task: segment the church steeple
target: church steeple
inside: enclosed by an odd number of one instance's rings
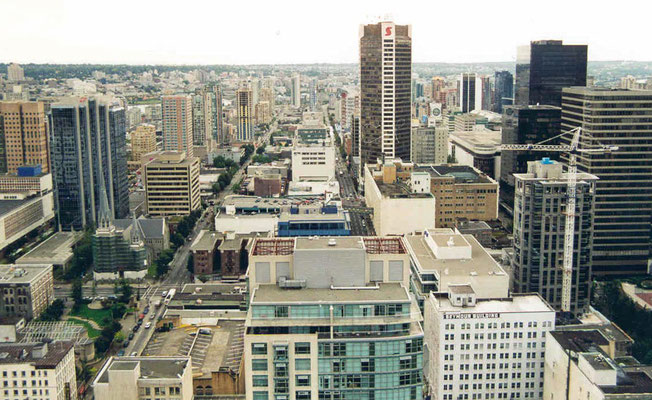
[[[136,219],[135,212],[132,217],[132,221],[130,235],[131,245],[140,245],[143,243],[143,239],[140,231],[140,227]]]
[[[109,206],[108,197],[106,192],[106,188],[103,175],[104,174],[100,173],[100,206],[98,218],[98,228],[108,229],[112,226],[113,222],[113,214]]]

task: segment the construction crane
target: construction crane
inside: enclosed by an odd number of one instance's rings
[[[589,134],[582,136],[583,130],[578,127],[535,144],[505,144],[500,146],[501,151],[534,151],[568,153],[568,177],[567,200],[565,218],[564,249],[561,312],[570,313],[573,263],[575,220],[577,173],[577,154],[603,154],[618,150],[618,146],[610,146],[601,144],[594,137]],[[545,144],[566,135],[573,135],[568,140],[568,144]],[[583,138],[590,139],[598,144],[592,144],[587,140],[582,142]]]

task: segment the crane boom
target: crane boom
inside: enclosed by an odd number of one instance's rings
[[[553,144],[549,145],[544,143],[555,138],[551,138],[541,143],[533,144],[506,144],[500,146],[501,150],[510,151],[531,151],[554,152],[569,153],[568,178],[567,199],[565,217],[564,244],[561,311],[566,312],[570,312],[571,305],[574,244],[577,173],[577,154],[582,153],[586,153],[599,154],[618,150],[618,147],[601,145],[593,148],[579,148],[580,138],[583,130],[579,127],[568,132],[562,133],[556,137],[559,137],[567,133],[573,134],[568,144],[557,145]]]

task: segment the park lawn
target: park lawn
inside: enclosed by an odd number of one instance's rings
[[[77,316],[95,321],[99,325],[103,327],[105,326],[104,319],[107,318],[112,321],[111,311],[107,309],[90,309],[87,304],[82,304],[78,310],[71,310],[69,316]]]
[[[89,338],[94,338],[100,335],[100,331],[97,330],[91,326],[91,324],[86,321],[79,319],[71,317],[70,317],[66,320],[76,324],[84,326],[86,328],[88,335]]]

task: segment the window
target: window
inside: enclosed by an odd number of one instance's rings
[[[310,370],[311,368],[311,364],[310,359],[295,359],[295,370],[302,371]]]
[[[267,359],[253,359],[252,362],[252,370],[255,371],[267,371],[268,367],[268,364]]]
[[[296,379],[295,382],[296,386],[310,386],[310,375],[296,375]]]
[[[256,387],[264,387],[268,386],[268,377],[265,375],[253,375],[253,386]]]
[[[310,395],[310,391],[296,391],[295,395],[295,399],[298,400],[308,400],[311,398]]]
[[[253,391],[253,400],[268,400],[268,392],[266,391]]]
[[[310,343],[308,342],[299,342],[295,343],[295,354],[304,355],[309,355],[310,353]]]
[[[267,353],[267,344],[265,343],[252,343],[252,354],[255,355],[266,355]]]

